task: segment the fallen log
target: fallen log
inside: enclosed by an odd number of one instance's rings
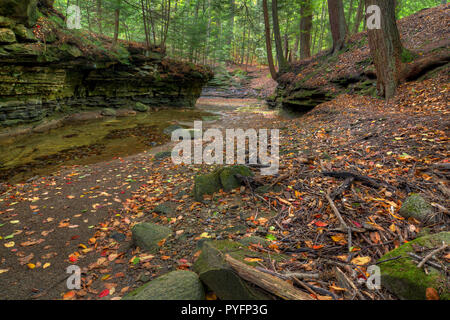
[[[231,257],[230,255],[226,254],[225,256],[225,260],[241,278],[252,283],[265,290],[283,299],[288,300],[313,300],[313,298],[308,294],[301,291],[297,289],[291,284],[276,277],[260,271],[250,266]]]

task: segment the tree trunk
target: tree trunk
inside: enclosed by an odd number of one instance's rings
[[[97,0],[97,19],[99,31],[100,34],[104,33],[102,31],[102,2],[101,0]]]
[[[311,0],[307,0],[302,2],[301,9],[300,38],[300,58],[303,59],[311,57],[311,39],[312,21],[313,17],[312,12],[312,5]]]
[[[120,17],[120,10],[121,0],[119,0],[117,4],[117,8],[115,10],[115,21],[114,32],[113,45],[116,45],[118,38],[119,31]]]
[[[381,10],[381,29],[368,29],[368,35],[369,45],[372,57],[375,65],[377,77],[377,85],[378,93],[388,99],[395,95],[397,87],[400,82],[403,67],[401,59],[403,48],[401,42],[400,37],[395,18],[395,3],[391,0],[366,0],[366,9],[371,5],[377,5]]]
[[[328,0],[328,5],[330,25],[332,36],[333,42],[333,46],[332,53],[334,54],[344,48],[346,37],[347,29],[344,12],[344,8],[342,0]]]
[[[364,8],[364,1],[360,1],[358,5],[357,13],[353,29],[353,34],[355,34],[358,32],[359,28],[360,25],[363,18],[364,12],[363,14]]]
[[[279,70],[280,72],[284,72],[288,69],[288,65],[287,61],[284,56],[283,51],[281,36],[278,18],[278,1],[276,0],[272,0],[272,7],[273,25],[273,29],[276,48],[278,62],[279,66]]]
[[[266,46],[268,62],[270,73],[273,79],[276,80],[277,76],[276,70],[275,69],[273,57],[272,52],[271,35],[270,28],[270,24],[268,10],[267,0],[263,0],[263,11],[264,15],[265,31]]]

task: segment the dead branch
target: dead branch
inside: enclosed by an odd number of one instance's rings
[[[225,254],[225,259],[236,272],[240,277],[285,300],[313,300],[309,295],[297,289],[291,284],[276,277],[266,273],[260,271],[252,267],[233,258],[229,254]]]

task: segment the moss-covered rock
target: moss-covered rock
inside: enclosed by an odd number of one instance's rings
[[[16,42],[16,38],[14,33],[11,29],[5,28],[0,28],[0,44],[8,44]]]
[[[414,245],[423,246],[429,248],[434,248],[442,245],[442,242],[450,243],[450,232],[442,232],[437,234],[424,236],[407,243],[392,251],[383,256],[380,260],[381,261],[400,256],[403,258],[380,263],[381,273],[381,285],[386,288],[400,298],[410,300],[422,300],[426,299],[426,288],[432,288],[436,289],[440,296],[440,300],[450,300],[450,294],[448,280],[443,272],[427,266],[430,274],[426,274],[423,269],[419,269],[416,264],[408,254],[410,252],[414,252]]]
[[[9,18],[4,16],[0,16],[0,27],[2,27],[13,28],[15,25],[15,21]]]
[[[19,40],[24,41],[32,42],[36,42],[37,40],[32,30],[28,28],[27,28],[22,24],[17,24],[13,29],[14,32]]]
[[[399,212],[399,214],[406,218],[412,217],[420,221],[424,221],[429,217],[432,212],[432,208],[423,197],[418,194],[412,194],[405,199]]]
[[[153,212],[157,212],[156,213],[168,215],[173,213],[174,211],[170,205],[166,204],[161,204],[157,206],[153,209]]]
[[[140,102],[136,102],[135,106],[134,104],[133,110],[140,112],[147,112],[149,109],[150,108],[146,105]]]
[[[229,253],[236,256],[236,251],[241,250],[241,245],[230,241],[208,241],[203,243],[202,247],[202,251],[199,257],[196,261],[193,267],[194,271],[199,274],[201,281],[216,294],[219,299],[224,300],[264,300],[269,298],[261,292],[252,287],[239,277],[223,259],[223,253]]]
[[[217,169],[211,173],[204,175],[197,175],[195,178],[194,193],[194,197],[196,201],[203,201],[203,195],[210,195],[215,193],[219,191],[222,187],[220,181],[220,172],[222,171]]]
[[[171,151],[162,151],[164,152],[159,152],[154,156],[156,160],[163,160],[163,159],[171,157]]]
[[[269,246],[270,242],[266,239],[256,236],[252,236],[248,237],[245,237],[239,240],[239,244],[240,243],[246,246],[249,246],[253,244],[261,246],[266,248]]]
[[[111,108],[106,108],[101,111],[101,115],[106,116],[116,116],[116,110],[115,110]]]
[[[245,177],[249,177],[254,175],[252,171],[247,167],[242,165],[237,165],[235,166],[225,167],[220,173],[220,181],[224,191],[228,192],[240,186],[241,184],[239,180],[234,175],[238,174]]]
[[[159,251],[159,247],[158,243],[162,240],[168,238],[172,233],[171,229],[167,227],[150,223],[142,223],[135,225],[132,229],[132,235],[134,244],[143,249],[151,253],[155,253]]]
[[[237,174],[248,177],[253,175],[252,171],[248,167],[241,165],[235,165],[216,169],[212,172],[208,174],[204,175],[197,175],[195,178],[194,192],[194,196],[197,201],[203,201],[203,195],[210,195],[222,189],[227,192],[240,186],[241,184],[239,180],[234,176]]]
[[[180,270],[168,273],[153,280],[123,297],[122,300],[205,300],[205,294],[203,286],[199,279],[198,275],[193,272]]]

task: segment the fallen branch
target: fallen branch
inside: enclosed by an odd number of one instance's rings
[[[322,172],[322,175],[336,178],[343,179],[353,178],[355,181],[359,181],[363,184],[373,188],[379,188],[383,187],[383,186],[392,190],[396,189],[389,184],[385,182],[376,180],[372,178],[365,176],[364,176],[351,172],[341,171],[343,172]]]
[[[260,271],[254,268],[233,258],[228,254],[225,255],[225,260],[236,272],[240,277],[283,299],[288,300],[313,300],[309,295],[297,289],[291,284],[276,277]]]
[[[437,249],[434,250],[425,256],[420,262],[417,266],[418,268],[422,268],[427,261],[436,254],[446,249],[448,246],[447,244],[443,244],[442,246]]]

